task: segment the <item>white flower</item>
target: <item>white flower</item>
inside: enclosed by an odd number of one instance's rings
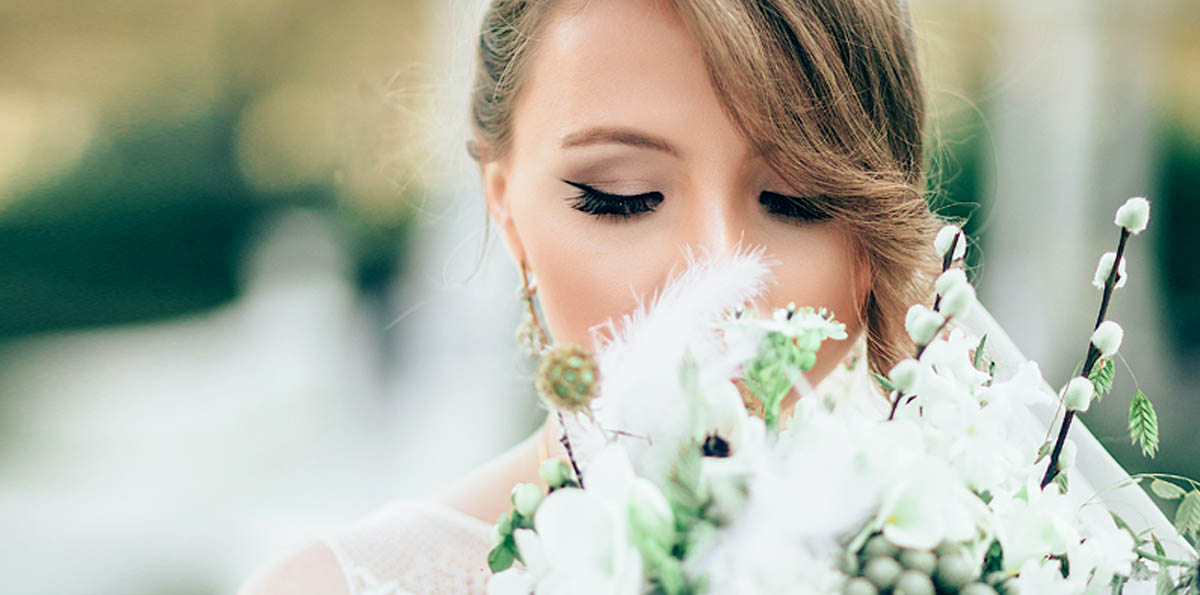
[[[1094,388],[1089,379],[1080,376],[1071,379],[1064,388],[1063,395],[1063,404],[1069,410],[1082,412],[1086,412],[1094,395]]]
[[[1110,357],[1118,351],[1123,338],[1123,330],[1118,323],[1108,320],[1106,320],[1097,327],[1092,336],[1091,341],[1103,357]]]
[[[1068,555],[1070,562],[1070,578],[1083,582],[1088,580],[1088,576],[1092,575],[1091,586],[1107,587],[1114,575],[1130,576],[1132,569],[1132,565],[1136,558],[1134,541],[1128,531],[1119,528],[1109,519],[1103,519],[1108,521],[1104,528],[1095,530],[1085,539],[1071,548]]]
[[[1114,221],[1116,225],[1124,228],[1135,234],[1139,233],[1145,229],[1147,225],[1149,217],[1150,206],[1147,200],[1143,197],[1134,197],[1129,199],[1117,210]]]
[[[1097,288],[1103,290],[1106,282],[1112,270],[1113,264],[1116,257],[1115,252],[1106,252],[1100,257],[1097,268],[1094,274],[1093,285]],[[1115,288],[1120,288],[1124,286],[1126,282],[1126,271],[1125,262],[1126,260],[1123,256],[1117,270],[1117,279],[1115,284]]]
[[[905,328],[914,342],[919,345],[924,345],[930,342],[944,322],[944,318],[938,313],[921,304],[915,304],[908,310],[905,321]]]
[[[941,312],[950,317],[961,317],[966,315],[971,307],[974,303],[976,297],[975,290],[969,283],[960,283],[950,288],[943,298],[940,305]]]
[[[1066,496],[1053,489],[1043,491],[1038,484],[1037,477],[1031,476],[1022,490],[1015,496],[997,495],[990,504],[993,511],[996,534],[1004,553],[1004,569],[1010,571],[1019,569],[1028,561],[1041,559],[1050,554],[1065,554],[1072,545],[1079,542],[1077,506]],[[1041,593],[1035,590],[1030,593]]]
[[[1036,362],[1026,361],[1019,366],[1015,374],[1007,380],[994,382],[989,386],[982,389],[977,395],[981,402],[994,403],[1006,400],[1027,405],[1051,403],[1056,397],[1054,392],[1047,387],[1039,367]]]
[[[960,284],[968,283],[967,277],[964,271],[959,268],[950,268],[945,271],[939,276],[935,282],[935,288],[937,293],[944,296],[950,289]]]
[[[534,517],[535,532],[524,529],[514,530],[514,540],[526,565],[526,570],[510,569],[494,575],[489,583],[489,594],[528,593],[535,590],[539,594],[559,594],[594,592],[634,595],[640,593],[643,580],[643,560],[629,538],[628,509],[636,478],[623,448],[611,442],[597,456],[585,475],[586,491],[578,488],[562,488],[545,497]]]
[[[935,458],[920,463],[896,483],[885,497],[876,517],[875,526],[882,529],[884,536],[891,542],[899,546],[927,550],[932,549],[944,541],[967,541],[973,537],[979,524],[987,516],[987,506]]]
[[[1062,577],[1061,564],[1058,560],[1050,560],[1030,559],[1020,567],[1020,573],[1016,580],[1016,592],[1023,595],[1027,594],[1032,595],[1065,595],[1078,593],[1082,586]]]
[[[907,393],[911,393],[916,384],[920,370],[920,366],[916,360],[910,359],[905,359],[898,363],[889,373],[889,378],[895,387],[902,392]]]
[[[966,249],[966,236],[962,233],[960,228],[954,225],[947,225],[940,229],[934,241],[934,245],[937,252],[940,257],[944,258],[953,242],[955,245],[954,254],[951,260],[957,260],[964,257]],[[953,240],[959,235],[957,242]]]

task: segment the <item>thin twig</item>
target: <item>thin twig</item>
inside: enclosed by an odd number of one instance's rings
[[[575,459],[568,435],[563,413],[558,411],[558,419],[563,432],[560,441],[564,446],[573,469],[580,488],[584,488],[583,478]]]

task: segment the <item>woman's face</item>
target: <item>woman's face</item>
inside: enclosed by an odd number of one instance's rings
[[[839,221],[815,219],[785,197],[804,195],[785,187],[729,121],[710,83],[699,48],[678,15],[663,2],[643,0],[588,1],[582,9],[561,10],[542,28],[523,89],[514,107],[512,146],[503,159],[484,164],[484,186],[491,215],[502,229],[512,255],[536,276],[545,321],[555,340],[590,345],[590,327],[633,310],[637,295],[650,296],[685,265],[683,245],[714,256],[741,247],[765,246],[777,277],[759,306],[778,307],[789,303],[829,308],[846,325],[850,340],[826,342],[809,377],[814,382],[825,376],[846,353],[862,328],[856,315],[870,281],[865,267],[857,266],[849,236]]]

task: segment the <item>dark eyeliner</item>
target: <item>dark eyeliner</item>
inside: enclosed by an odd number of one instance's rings
[[[820,222],[832,219],[832,214],[819,208],[812,199],[790,196],[768,191],[764,191],[759,198],[760,204],[772,215],[782,217],[799,223]]]
[[[602,219],[625,220],[652,211],[662,202],[664,197],[661,192],[651,192],[634,195],[626,195],[607,193],[587,185],[563,179],[563,182],[580,190],[580,194],[570,198],[572,208]]]

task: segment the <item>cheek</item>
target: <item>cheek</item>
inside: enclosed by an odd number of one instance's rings
[[[548,330],[556,341],[592,346],[590,328],[611,318],[615,319],[635,309],[637,295],[651,295],[664,280],[673,263],[670,256],[679,252],[666,239],[666,246],[658,240],[668,235],[646,224],[599,223],[565,206],[567,193],[559,205],[556,197],[545,199],[553,190],[539,188],[524,196],[542,196],[538,199],[518,201],[513,207],[513,219],[538,285],[538,296]]]
[[[846,325],[847,339],[840,341],[828,340],[823,345],[816,365],[807,376],[814,384],[824,378],[847,354],[862,330],[860,299],[867,288],[855,286],[860,282],[860,266],[855,257],[847,231],[837,226],[828,226],[808,228],[794,234],[773,234],[767,248],[780,263],[775,267],[777,283],[769,289],[766,298],[771,307],[785,306],[791,300],[799,306],[823,307],[831,311],[836,319]]]

